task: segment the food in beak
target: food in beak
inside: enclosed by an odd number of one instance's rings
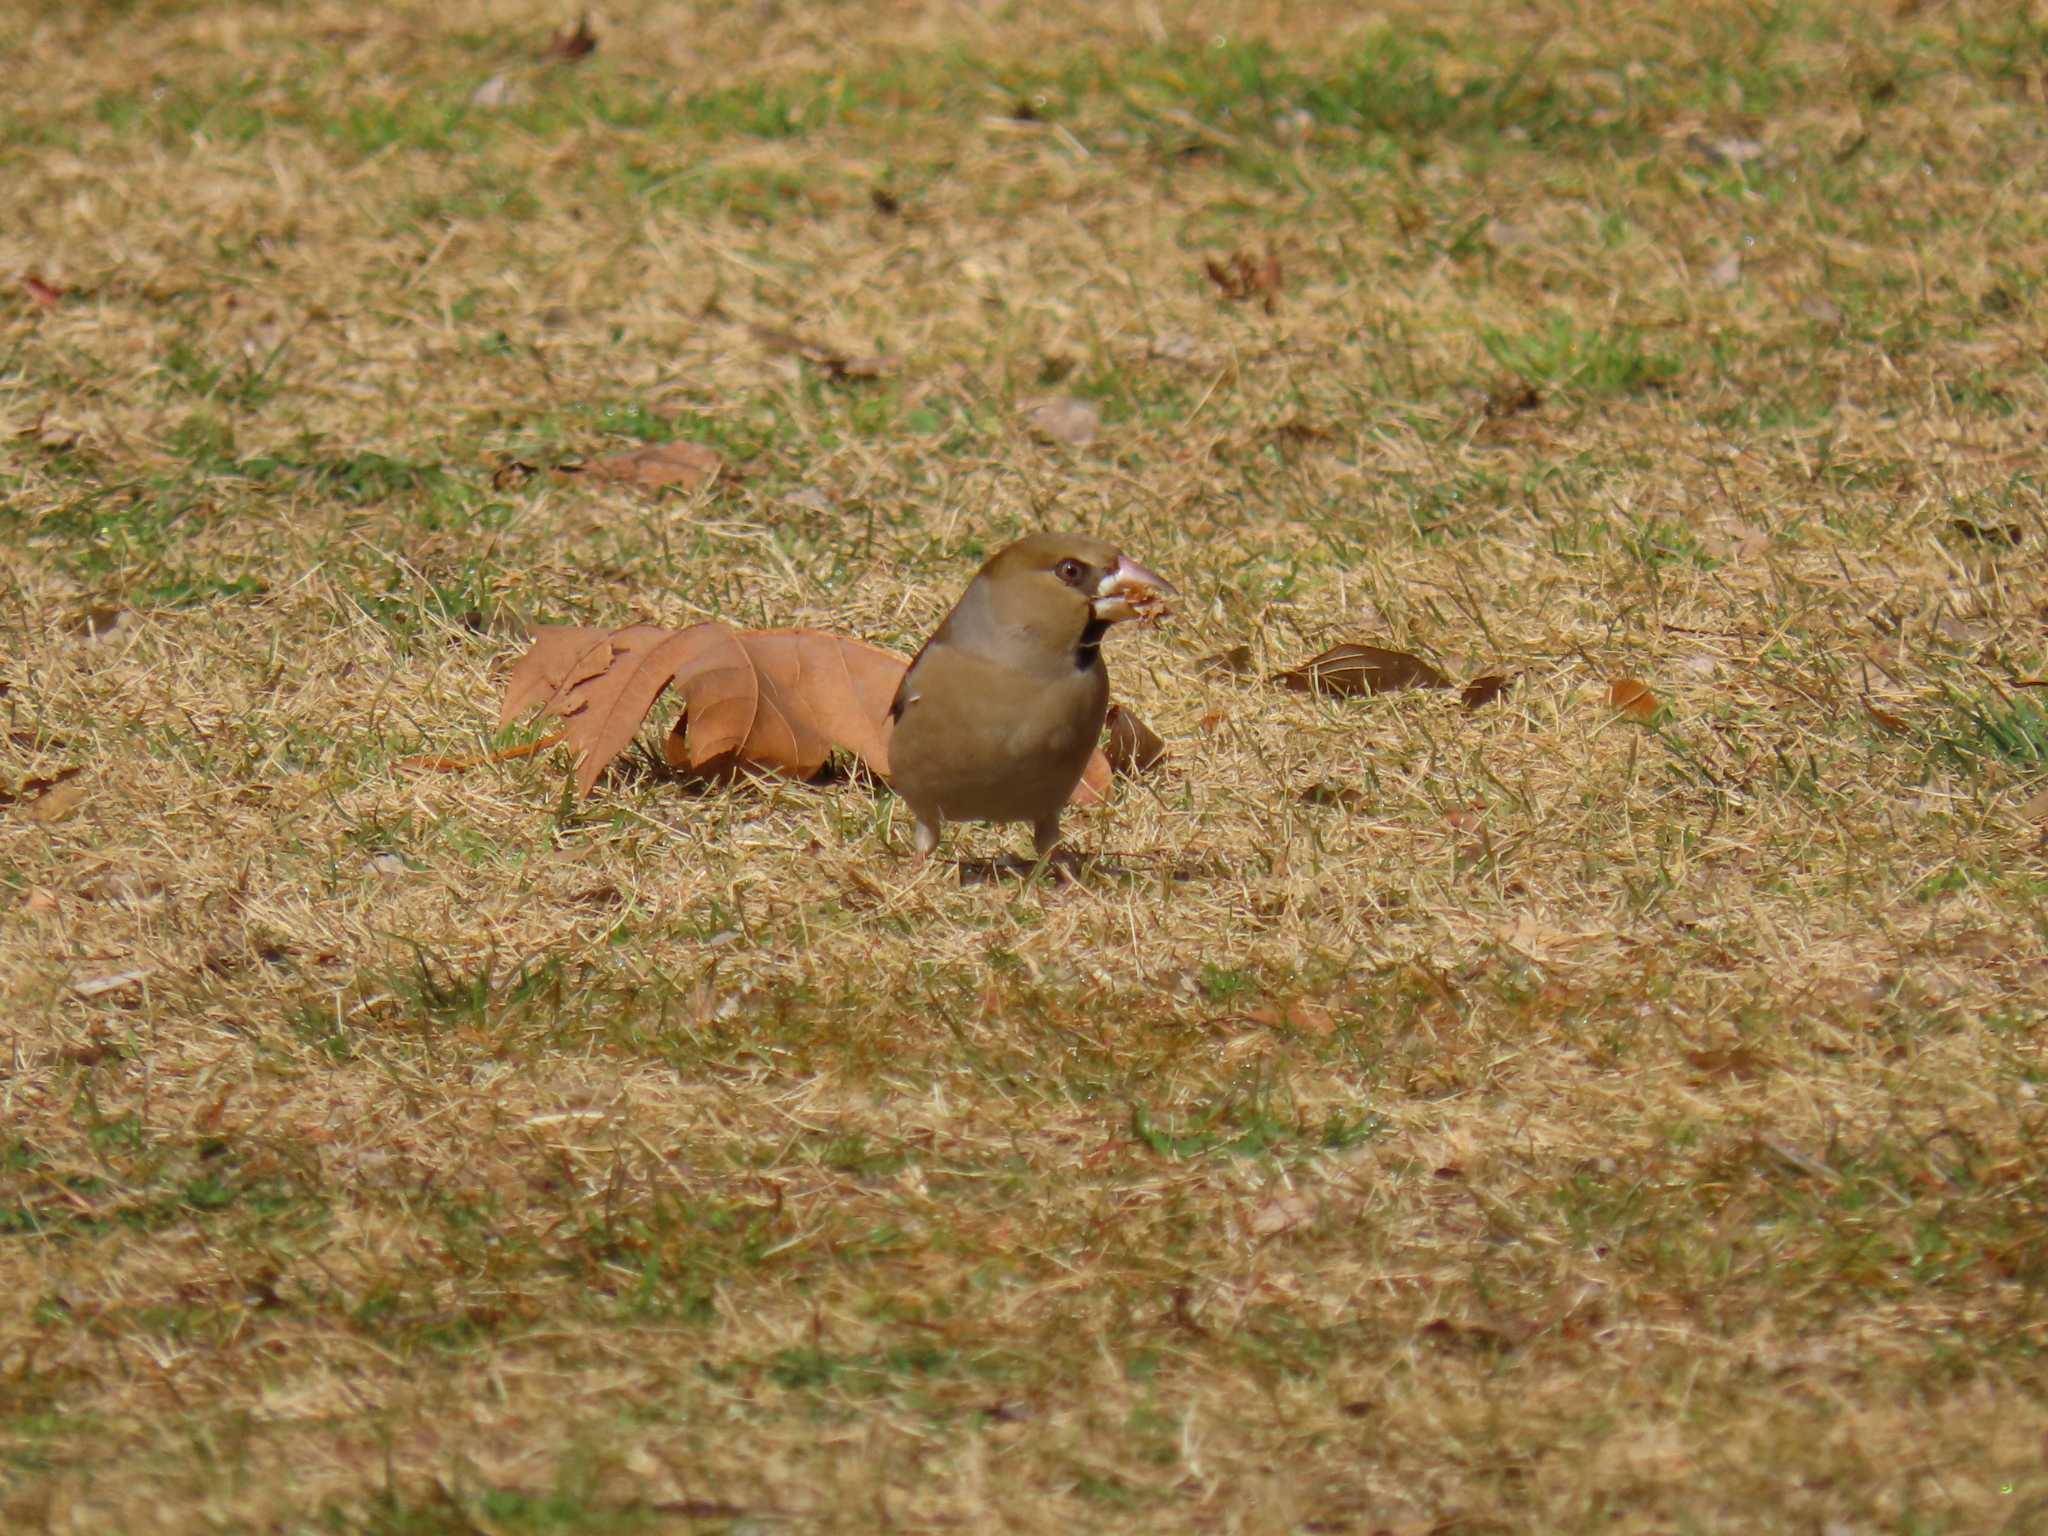
[[[1110,622],[1132,619],[1147,622],[1158,619],[1171,611],[1170,599],[1179,595],[1176,587],[1127,557],[1119,557],[1118,565],[1103,577],[1092,603],[1093,614],[1097,619]]]

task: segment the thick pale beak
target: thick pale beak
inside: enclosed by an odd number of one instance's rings
[[[1117,565],[1102,578],[1091,604],[1094,617],[1105,622],[1156,618],[1170,610],[1169,599],[1180,595],[1173,585],[1126,557],[1120,556]]]

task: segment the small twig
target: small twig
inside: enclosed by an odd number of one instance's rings
[[[426,755],[413,756],[399,760],[396,766],[402,769],[438,772],[464,772],[482,766],[498,764],[531,756],[565,741],[568,733],[560,731],[529,743],[477,756],[457,757]]]

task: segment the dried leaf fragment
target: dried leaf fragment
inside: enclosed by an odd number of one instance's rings
[[[145,966],[90,978],[74,983],[72,987],[74,994],[84,999],[90,999],[122,990],[151,975],[152,968]]]
[[[24,812],[30,821],[42,825],[50,825],[66,819],[77,811],[88,798],[90,786],[84,782],[75,780],[56,785],[29,803]]]
[[[1509,380],[1496,386],[1489,394],[1483,412],[1488,418],[1498,420],[1538,410],[1544,403],[1543,396],[1536,387],[1523,380]]]
[[[21,278],[21,284],[34,302],[43,309],[52,309],[58,306],[67,295],[68,289],[49,283],[33,273],[25,273]]]
[[[514,77],[505,73],[498,73],[487,78],[472,91],[469,100],[472,105],[484,110],[495,110],[522,103],[528,95],[526,87]]]
[[[1297,415],[1289,417],[1276,423],[1261,434],[1262,438],[1270,443],[1292,447],[1333,441],[1335,435],[1330,429]]]
[[[1105,720],[1106,745],[1103,751],[1112,770],[1127,776],[1155,768],[1166,758],[1165,742],[1131,711],[1121,704],[1112,704]]]
[[[891,353],[856,354],[833,348],[793,332],[763,325],[748,325],[748,332],[758,341],[772,350],[793,354],[821,369],[833,380],[872,380],[895,371],[902,365],[902,357]]]
[[[1687,138],[1688,147],[1710,164],[1741,166],[1760,158],[1766,153],[1765,147],[1759,140],[1738,134],[1712,139],[1703,134],[1695,133]]]
[[[1098,748],[1088,761],[1081,780],[1070,798],[1070,804],[1084,806],[1107,802],[1112,785],[1112,770],[1105,753]]]
[[[1276,251],[1269,243],[1262,256],[1243,249],[1236,251],[1225,262],[1205,257],[1204,271],[1225,301],[1236,303],[1259,299],[1265,312],[1270,315],[1276,312],[1283,282],[1281,266]]]
[[[1205,675],[1248,675],[1256,668],[1252,648],[1247,644],[1240,644],[1201,659],[1196,663],[1197,673]]]
[[[1183,331],[1173,331],[1154,336],[1147,344],[1146,355],[1151,359],[1192,366],[1202,363],[1207,355],[1204,346],[1198,337]]]
[[[1687,1063],[1705,1078],[1752,1081],[1761,1076],[1770,1064],[1760,1054],[1746,1046],[1692,1049],[1684,1052]]]
[[[1639,721],[1648,721],[1658,709],[1658,700],[1649,687],[1638,678],[1620,677],[1611,681],[1609,692],[1610,706],[1617,711]]]
[[[55,786],[60,785],[76,777],[83,772],[82,766],[71,766],[46,777],[34,777],[24,780],[15,791],[0,790],[0,807],[34,800]],[[10,733],[9,741],[27,745],[34,739]]]
[[[1282,1013],[1282,1022],[1297,1033],[1317,1037],[1325,1037],[1333,1033],[1336,1026],[1334,1017],[1330,1010],[1322,1004],[1305,998],[1298,998],[1288,1003]]]
[[[723,459],[714,449],[680,439],[607,455],[590,463],[585,471],[591,478],[626,483],[650,489],[678,487],[686,491],[697,489],[717,476],[723,467]]]
[[[87,609],[66,624],[66,632],[81,639],[97,640],[110,636],[136,617],[128,610],[104,606],[95,606]]]
[[[1272,680],[1298,692],[1339,695],[1378,694],[1415,688],[1442,689],[1451,686],[1448,678],[1434,666],[1414,654],[1356,642],[1333,647],[1296,668],[1275,675]]]
[[[2048,788],[2044,788],[2032,796],[2020,806],[2019,813],[2022,819],[2048,825]]]
[[[1040,397],[1020,403],[1020,413],[1027,427],[1034,435],[1077,449],[1088,448],[1099,435],[1101,420],[1099,408],[1089,401],[1073,397]]]
[[[597,38],[591,26],[589,17],[586,13],[571,27],[563,27],[552,34],[542,54],[542,58],[575,63],[589,55],[597,48]]]
[[[1461,1348],[1477,1352],[1500,1353],[1513,1351],[1525,1343],[1534,1330],[1517,1320],[1502,1322],[1465,1322],[1439,1317],[1424,1325],[1417,1335],[1447,1348]]]
[[[1811,294],[1801,300],[1798,307],[1801,314],[1819,325],[1829,328],[1840,328],[1844,322],[1845,316],[1840,307],[1822,294]]]
[[[50,825],[67,818],[83,805],[89,795],[91,785],[82,778],[83,767],[75,766],[58,771],[54,776],[27,779],[14,793],[0,792],[0,806],[19,804],[26,819],[35,824]]]
[[[1368,796],[1354,787],[1323,781],[1310,785],[1301,790],[1295,798],[1303,804],[1351,809],[1363,809],[1368,803]]]
[[[1953,518],[1950,525],[1959,535],[1977,542],[2017,546],[2024,540],[2024,527],[2019,524],[1980,524],[1965,518]]]
[[[1902,736],[1911,734],[1911,727],[1905,719],[1893,712],[1883,708],[1866,697],[1863,702],[1867,716],[1882,729],[1889,733]]]
[[[1460,694],[1461,707],[1469,712],[1479,709],[1499,698],[1513,687],[1514,678],[1507,674],[1486,674],[1473,679],[1465,685]]]

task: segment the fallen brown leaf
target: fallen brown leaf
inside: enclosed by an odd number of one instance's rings
[[[68,289],[50,283],[31,273],[21,276],[21,284],[35,303],[41,308],[50,309],[57,307],[67,295]]]
[[[1877,705],[1867,697],[1863,701],[1867,716],[1883,730],[1896,735],[1911,735],[1911,727],[1905,719],[1898,715]]]
[[[1377,694],[1414,688],[1441,689],[1451,686],[1448,677],[1418,656],[1367,644],[1343,644],[1325,651],[1301,666],[1275,675],[1272,680],[1295,691],[1338,695]]]
[[[738,637],[761,682],[764,707],[787,723],[794,746],[788,753],[789,770],[802,778],[815,775],[834,746],[851,752],[882,777],[889,773],[887,712],[907,665],[898,656],[862,642],[807,629],[741,632]],[[756,731],[729,749],[752,761],[761,761],[763,745],[774,746],[779,738]],[[693,742],[692,768],[725,750],[715,742]]]
[[[696,489],[713,479],[723,468],[723,458],[713,449],[688,441],[674,440],[607,455],[594,461],[580,471],[563,471],[569,473],[583,473],[594,479],[621,482],[652,489],[676,486],[686,491]]]
[[[1112,770],[1104,752],[1098,749],[1090,758],[1084,770],[1082,779],[1071,796],[1070,803],[1084,806],[1107,802],[1112,784]]]
[[[578,793],[588,796],[599,774],[632,740],[659,696],[673,683],[679,687],[697,751],[684,754],[680,767],[701,768],[750,740],[761,712],[761,690],[754,666],[731,629],[709,621],[678,631],[650,625],[631,626],[611,632],[585,628],[549,627],[541,629],[509,678],[500,718],[501,730],[534,702],[565,721],[565,741],[579,753]]]
[[[1078,449],[1085,449],[1095,441],[1101,426],[1100,410],[1091,402],[1073,397],[1041,397],[1021,402],[1019,410],[1025,423],[1034,435]]]
[[[753,767],[804,779],[816,776],[834,749],[850,752],[879,777],[888,777],[889,704],[908,662],[866,643],[813,630],[735,631],[720,622],[704,622],[679,630],[641,624],[610,631],[589,627],[555,626],[540,628],[508,678],[500,715],[500,730],[534,705],[565,722],[558,739],[578,752],[577,789],[587,797],[602,772],[630,744],[662,693],[674,685],[683,699],[683,713],[664,741],[663,756],[672,768],[713,775]],[[1109,763],[1098,750],[1074,796],[1078,804],[1103,799],[1109,786]],[[471,763],[421,759],[414,767],[471,767]],[[500,756],[514,756],[537,749],[529,746]]]
[[[1648,721],[1658,709],[1658,700],[1648,686],[1640,680],[1621,676],[1610,683],[1609,701],[1612,708],[1637,720]]]
[[[1111,768],[1116,772],[1128,775],[1151,770],[1160,764],[1167,754],[1164,741],[1121,703],[1110,706],[1105,723],[1106,742],[1104,753]]]
[[[1512,676],[1505,674],[1486,674],[1473,679],[1465,685],[1460,696],[1461,706],[1468,711],[1474,711],[1494,701],[1512,688],[1514,680]]]

